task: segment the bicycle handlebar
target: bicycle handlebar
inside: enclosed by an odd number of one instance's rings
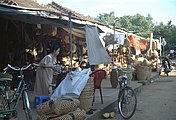
[[[21,71],[26,70],[33,65],[35,66],[35,64],[30,64],[26,66],[20,67],[22,68],[18,67],[14,67],[9,64],[8,64],[6,68],[2,69],[5,71],[7,71],[9,68],[16,71]]]

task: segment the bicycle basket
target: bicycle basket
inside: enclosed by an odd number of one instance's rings
[[[123,76],[118,79],[120,79],[119,83],[120,87],[126,86],[127,84],[127,78]]]
[[[0,86],[10,85],[9,84],[11,83],[13,76],[11,74],[5,73],[0,73]]]

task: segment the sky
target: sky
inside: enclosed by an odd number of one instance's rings
[[[162,22],[165,24],[167,24],[169,20],[171,20],[173,25],[176,25],[176,0],[36,0],[39,2],[37,3],[44,4],[50,3],[53,1],[63,6],[82,14],[86,16],[88,15],[92,17],[95,17],[99,15],[100,14],[108,13],[108,14],[113,11],[114,12],[116,17],[121,17],[125,15],[129,15],[132,16],[138,13],[146,17],[149,13],[154,20],[152,21],[156,24],[160,24],[158,23]]]

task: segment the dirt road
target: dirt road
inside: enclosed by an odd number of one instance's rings
[[[176,120],[176,71],[172,71],[172,73],[170,73],[170,76],[160,76],[159,78],[149,85],[144,86],[141,93],[139,93],[137,97],[138,99],[138,103],[137,108],[135,114],[130,120]],[[123,120],[118,113],[117,115],[113,118],[107,120]]]

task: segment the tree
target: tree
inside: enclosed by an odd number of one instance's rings
[[[110,12],[110,14],[106,13],[102,14],[100,14],[94,19],[104,24],[109,25],[114,25],[115,19],[116,21],[115,13],[114,12]]]
[[[153,29],[154,37],[155,38],[160,38],[158,37],[164,38],[165,38],[165,39],[167,43],[165,48],[167,49],[165,50],[168,50],[172,47],[176,46],[176,41],[175,43],[176,37],[176,26],[172,25],[172,21],[167,21],[169,22],[165,25],[162,21],[159,25],[154,26],[154,31]]]
[[[114,12],[110,12],[110,14],[106,13],[102,14],[99,14],[95,19],[102,23],[106,24],[107,25],[112,25],[116,24],[114,25],[120,27],[130,30],[128,31],[135,31],[135,33],[139,35],[144,37],[148,37],[150,32],[152,32],[153,26],[154,25],[152,21],[153,19],[150,15],[149,13],[147,17],[145,17],[139,14],[137,14],[133,16],[131,16],[129,15],[118,18],[119,17],[115,17],[115,13]]]
[[[153,28],[154,25],[152,21],[153,19],[150,15],[149,13],[147,17],[145,17],[139,14],[137,14],[133,16],[126,16],[120,17],[120,21],[119,19],[121,27],[124,27],[130,31],[134,31],[137,35],[145,37],[148,37],[151,32],[152,32]]]

